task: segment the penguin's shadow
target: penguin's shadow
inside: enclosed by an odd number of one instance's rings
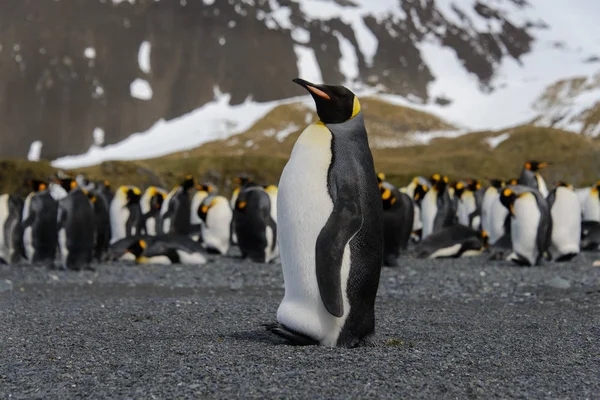
[[[229,338],[241,341],[247,342],[260,343],[272,345],[284,345],[288,344],[285,340],[278,337],[271,332],[266,329],[264,324],[260,325],[263,329],[258,328],[253,330],[248,331],[244,331],[232,332],[226,335]]]

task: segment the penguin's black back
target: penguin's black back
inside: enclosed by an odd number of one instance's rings
[[[102,261],[108,249],[111,237],[110,219],[109,208],[110,203],[107,203],[107,198],[98,194],[98,192],[94,192],[95,197],[94,206],[94,216],[96,231],[96,242],[94,254],[95,258],[99,261]]]
[[[8,199],[8,207],[9,211],[8,216],[2,228],[4,231],[4,235],[5,245],[7,245],[13,249],[13,253],[12,258],[6,261],[11,264],[18,263],[24,256],[25,252],[23,242],[23,236],[21,226],[22,212],[24,201],[19,197],[12,195],[10,195]]]
[[[407,249],[408,243],[412,229],[414,214],[414,208],[412,200],[407,194],[400,192],[397,188],[391,188],[396,200],[387,210],[384,206],[383,216],[384,222],[384,265],[391,266],[396,266],[396,259],[399,255],[400,251]]]
[[[57,243],[57,225],[58,203],[48,192],[41,192],[35,194],[31,199],[30,204],[30,208],[34,218],[31,225],[32,231],[32,243],[34,250],[33,262],[49,261],[53,261],[56,253]]]
[[[65,231],[67,239],[66,247],[69,251],[67,259],[67,267],[74,269],[80,269],[85,265],[90,263],[94,249],[96,230],[95,211],[87,195],[81,189],[77,189],[70,192],[68,196],[61,200],[59,204],[60,209],[60,213],[64,215],[60,220],[61,226]]]
[[[191,225],[190,217],[191,211],[191,204],[189,196],[186,190],[181,187],[180,186],[170,200],[169,209],[171,220],[170,232],[163,232],[168,233],[188,235],[190,233]]]
[[[262,188],[254,187],[249,187],[240,190],[234,211],[235,219],[235,228],[238,244],[242,253],[246,254],[250,259],[256,262],[266,262],[265,257],[265,252],[268,245],[266,234],[266,227],[273,224],[270,212],[270,199],[268,195]],[[238,205],[245,202],[246,203],[243,209],[239,208]],[[273,231],[273,241],[276,241],[276,231]]]
[[[351,263],[346,290],[350,307],[350,312],[338,338],[337,346],[348,347],[357,346],[373,333],[375,321],[374,314],[374,306],[383,258],[383,212],[377,178],[361,111],[353,119],[340,124],[326,124],[327,128],[332,132],[332,158],[328,173],[328,190],[336,211],[336,204],[342,206],[340,213],[336,214],[337,221],[328,222],[319,235],[336,235],[335,231],[346,229],[353,230],[358,229],[357,233],[350,239],[349,245],[351,256]],[[340,266],[345,244],[335,241],[339,248],[322,249],[321,254],[334,251],[336,268]],[[336,274],[339,278],[339,271],[324,271],[325,274]],[[319,251],[317,248],[317,269],[321,267],[319,263]],[[322,246],[328,247],[326,240]],[[317,270],[317,274],[324,272]],[[323,254],[328,258],[332,256]],[[352,232],[341,232],[347,234]]]
[[[434,220],[433,228],[433,232],[437,232],[446,227],[448,227],[456,224],[456,212],[455,203],[450,196],[446,187],[443,191],[438,193],[437,200],[437,212],[436,216]]]
[[[461,244],[461,247],[454,256],[459,257],[465,250],[479,250],[483,245],[479,232],[469,227],[458,224],[452,226],[446,227],[437,232],[435,232],[425,238],[417,245],[416,252],[418,257],[423,258],[433,254],[435,251],[451,247],[457,244]]]

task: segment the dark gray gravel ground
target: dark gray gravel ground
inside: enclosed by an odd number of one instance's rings
[[[284,292],[280,265],[260,265],[231,258],[213,258],[207,266],[191,267],[99,265],[95,272],[70,272],[28,267],[0,266],[0,398],[203,398],[511,398],[600,398],[600,269],[591,265],[600,255],[587,253],[564,265],[552,264],[531,268],[517,268],[503,262],[489,262],[484,258],[428,261],[402,258],[400,268],[383,270],[378,298],[376,347],[353,349],[335,349],[316,347],[290,347],[264,330],[261,324],[275,321],[276,310]]]

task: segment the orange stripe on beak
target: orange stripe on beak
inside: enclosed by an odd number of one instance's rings
[[[330,96],[321,90],[312,86],[308,85],[306,85],[307,89],[309,90],[318,96],[325,99],[330,100],[331,100]]]

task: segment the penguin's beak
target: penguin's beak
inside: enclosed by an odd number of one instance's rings
[[[293,82],[298,84],[306,89],[310,92],[311,92],[311,95],[320,97],[327,100],[331,100],[331,97],[323,90],[324,88],[320,85],[315,84],[299,78],[294,78]]]

